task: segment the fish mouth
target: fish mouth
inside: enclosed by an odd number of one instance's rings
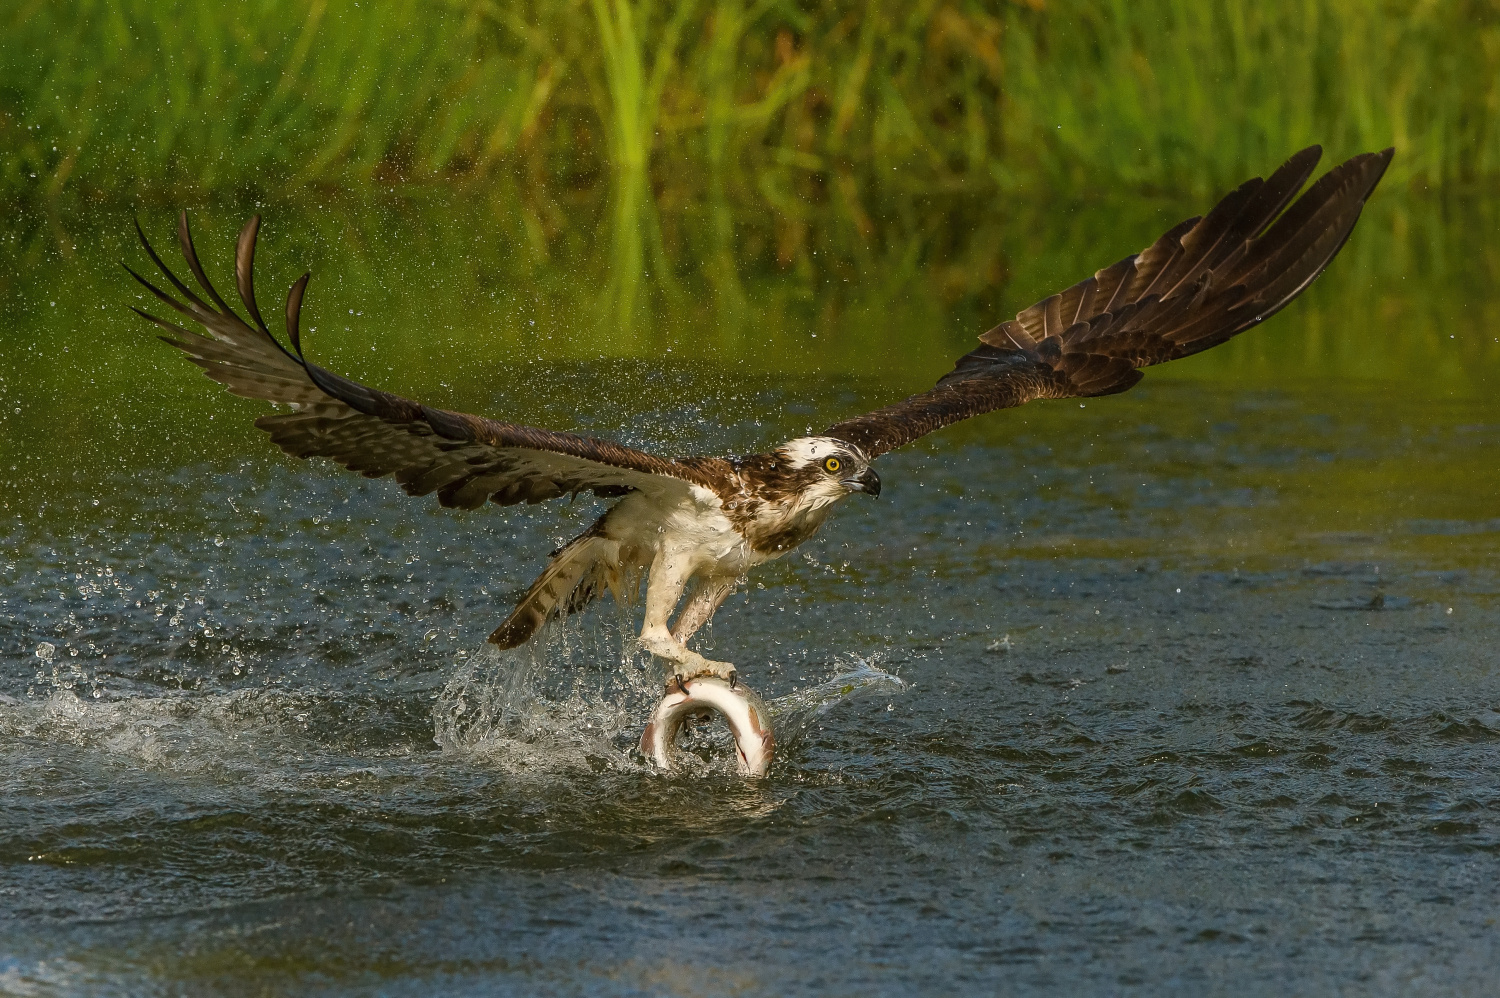
[[[859,475],[841,480],[841,484],[850,491],[862,492],[874,497],[879,497],[881,490],[881,483],[880,479],[873,469],[867,469]]]

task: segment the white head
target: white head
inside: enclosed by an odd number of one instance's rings
[[[779,471],[784,471],[791,487],[812,506],[822,506],[856,491],[878,497],[880,491],[880,479],[869,466],[869,460],[856,445],[836,438],[819,436],[798,438],[784,443],[774,451]]]

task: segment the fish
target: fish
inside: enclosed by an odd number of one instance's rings
[[[675,769],[676,740],[688,716],[714,711],[724,716],[735,742],[737,772],[742,776],[756,778],[765,776],[774,757],[775,741],[766,706],[760,697],[742,683],[734,684],[713,676],[702,676],[682,681],[672,680],[642,733],[639,749],[659,770]]]

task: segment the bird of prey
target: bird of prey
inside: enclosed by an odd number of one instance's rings
[[[253,261],[260,219],[252,216],[238,236],[235,284],[247,317],[239,316],[209,283],[194,248],[185,211],[179,217],[177,238],[202,297],[166,267],[136,225],[142,246],[180,298],[129,272],[157,298],[205,331],[200,333],[135,309],[170,333],[161,337],[235,394],[288,407],[255,421],[291,456],[329,458],[370,478],[392,476],[412,495],[436,494],[442,506],[472,509],[486,503],[533,503],[583,492],[618,499],[593,525],[557,551],[489,641],[505,649],[527,642],[551,616],[579,610],[608,590],[621,599],[646,579],[645,614],[638,645],[668,663],[668,685],[708,674],[735,681],[734,666],[702,657],[687,644],[747,572],[812,538],[838,502],[854,492],[878,497],[882,485],[871,463],[880,456],[959,420],[1036,400],[1102,396],[1125,391],[1141,379],[1143,367],[1198,353],[1256,325],[1282,309],[1320,274],[1346,241],[1394,151],[1357,155],[1326,173],[1297,198],[1322,153],[1315,146],[1298,152],[1267,179],[1251,179],[1223,198],[1207,215],[1181,222],[1141,251],[995,325],[932,389],[757,454],[735,457],[663,457],[604,440],[434,408],[348,379],[305,360],[298,330],[308,273],[291,285],[285,311],[286,343],[270,333],[253,293]],[[671,617],[690,583],[693,593],[674,622]]]

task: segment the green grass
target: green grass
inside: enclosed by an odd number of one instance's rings
[[[234,230],[249,211],[265,212],[260,284],[268,311],[304,266],[315,270],[307,317],[315,356],[382,383],[395,370],[429,401],[451,402],[447,378],[472,364],[663,355],[777,371],[815,369],[917,388],[931,383],[983,328],[1141,246],[1244,176],[1272,168],[1289,149],[1321,138],[1334,157],[1396,141],[1402,152],[1346,251],[1286,320],[1157,375],[1274,384],[1293,378],[1371,378],[1468,394],[1489,391],[1500,362],[1494,301],[1496,201],[1495,85],[1500,36],[1491,16],[1459,4],[1397,7],[1321,0],[1308,5],[1048,2],[1044,7],[790,5],[769,0],[386,3],[250,1],[235,19],[203,1],[34,3],[0,16],[0,200],[15,203],[0,255],[0,301],[18,345],[0,368],[0,387],[49,399],[1,422],[93,420],[101,398],[128,397],[172,358],[139,347],[145,332],[123,306],[136,291],[113,262],[142,259],[130,239],[131,212],[164,241],[175,207],[190,205],[212,274],[227,274]]]
[[[1394,144],[1401,149],[1392,180],[1430,186],[1470,186],[1500,177],[1500,11],[1477,0],[1215,0],[1035,0],[1031,3],[877,2],[509,0],[254,0],[228,5],[202,0],[25,0],[0,17],[0,199],[158,204],[226,192],[348,191],[415,182],[483,183],[504,172],[556,190],[595,185],[623,172],[648,172],[658,199],[724,196],[766,204],[785,217],[783,256],[794,256],[803,242],[796,203],[821,198],[836,202],[851,225],[867,233],[881,224],[871,204],[953,190],[1009,196],[1100,188],[1220,190],[1308,142],[1323,141],[1335,155]]]

